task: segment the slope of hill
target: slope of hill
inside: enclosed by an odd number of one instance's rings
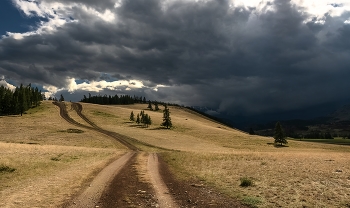
[[[198,188],[205,187],[209,190],[215,189],[231,197],[237,197],[243,202],[252,206],[261,207],[346,207],[350,203],[349,180],[350,169],[348,165],[348,159],[350,155],[350,147],[293,141],[289,141],[288,147],[276,148],[272,145],[273,138],[248,135],[198,115],[180,107],[170,106],[171,118],[174,126],[170,131],[160,127],[162,120],[162,111],[149,111],[146,104],[139,104],[123,106],[103,106],[91,104],[82,104],[84,114],[94,123],[109,131],[114,132],[127,136],[130,142],[146,152],[159,152],[178,180],[182,180]],[[0,163],[16,168],[15,175],[0,173],[1,180],[7,182],[0,187],[1,196],[12,196],[1,198],[2,202],[7,200],[14,204],[24,202],[16,202],[13,197],[22,198],[26,193],[28,198],[30,193],[19,192],[17,196],[15,191],[22,190],[27,186],[31,187],[33,182],[43,181],[42,177],[56,181],[48,176],[55,170],[69,171],[78,164],[79,171],[74,172],[75,178],[83,177],[78,182],[74,182],[69,190],[61,190],[59,199],[55,199],[49,194],[39,195],[44,192],[52,193],[57,189],[49,185],[42,185],[31,192],[35,197],[31,197],[34,205],[36,200],[59,204],[64,199],[74,193],[77,189],[92,173],[91,169],[97,170],[112,158],[118,156],[124,151],[122,146],[109,138],[97,133],[83,129],[84,133],[67,133],[67,129],[73,128],[70,124],[64,123],[58,115],[58,109],[50,103],[44,103],[42,111],[30,113],[22,117],[0,117],[0,133],[5,135],[0,142]],[[142,110],[152,117],[153,124],[148,128],[129,121],[129,116],[132,110],[135,115]],[[23,155],[21,159],[33,158],[34,153],[38,154],[34,158],[26,161],[35,161],[26,164],[24,169],[29,174],[22,176],[22,170],[19,155]],[[247,188],[240,187],[240,179],[246,177],[255,184]],[[89,125],[71,109],[69,115],[80,123]],[[21,134],[14,131],[7,131],[17,124],[21,124],[18,128],[26,132]],[[43,160],[45,165],[37,170],[34,168],[38,163],[43,164]],[[12,177],[17,178],[17,183],[10,182]],[[13,157],[9,155],[9,150],[15,153]],[[73,177],[64,183],[73,182]],[[196,202],[187,202],[194,206]],[[70,103],[66,103],[69,110]],[[37,174],[43,175],[38,178]]]
[[[144,147],[141,143],[134,143],[146,151],[160,151],[172,170],[178,177],[191,183],[192,180],[201,179],[204,185],[213,185],[218,189],[233,197],[237,197],[249,204],[260,207],[289,206],[315,206],[340,207],[349,202],[347,192],[349,172],[347,157],[350,151],[349,147],[289,141],[289,148],[275,148],[272,144],[274,139],[248,135],[187,111],[180,107],[170,107],[172,121],[174,126],[173,130],[166,130],[158,127],[162,120],[162,112],[149,111],[146,105],[139,104],[127,106],[103,106],[84,104],[84,111],[95,123],[102,123],[106,129],[126,135],[149,145]],[[129,121],[129,116],[132,110],[136,115],[141,110],[150,115],[154,123],[148,128],[144,128]],[[251,178],[256,185],[247,189],[239,187],[241,177]],[[172,149],[177,151],[164,151],[164,149]],[[336,171],[340,169],[341,173]]]

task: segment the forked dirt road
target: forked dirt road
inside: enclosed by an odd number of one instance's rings
[[[138,150],[135,146],[128,142],[133,139],[117,133],[108,131],[91,122],[82,112],[83,108],[80,103],[73,103],[72,107],[82,119],[86,121],[89,125],[85,125],[78,122],[71,118],[68,113],[65,104],[60,102],[54,102],[60,109],[60,115],[68,122],[79,127],[93,130],[109,136],[119,141],[132,151],[113,162],[101,171],[87,187],[83,187],[80,193],[69,201],[64,204],[63,207],[85,207],[154,207],[167,208],[186,207],[197,208],[215,207],[230,208],[234,207],[238,208],[247,206],[243,205],[235,199],[225,196],[202,183],[204,182],[194,178],[189,181],[178,181],[171,173],[166,163],[154,153],[148,153]]]
[[[122,135],[102,129],[102,128],[95,124],[82,114],[82,105],[78,103],[73,103],[72,107],[82,119],[86,121],[90,126],[85,125],[77,122],[69,116],[65,104],[61,102],[54,102],[60,109],[60,116],[70,123],[79,127],[85,128],[97,131],[116,139],[127,147],[133,151],[126,154],[103,169],[83,192],[64,205],[64,207],[147,207],[161,207],[168,208],[178,207],[172,198],[164,182],[163,181],[159,172],[158,157],[155,153],[149,155],[147,164],[140,164],[141,159],[137,160],[137,158],[140,153],[136,147],[124,140]],[[143,165],[147,171],[146,173],[140,173]],[[140,178],[140,175],[148,174],[148,177]]]

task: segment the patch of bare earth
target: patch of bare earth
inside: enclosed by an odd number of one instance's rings
[[[145,181],[141,178],[139,176],[137,164],[137,156],[135,155],[129,161],[119,173],[112,181],[109,186],[102,195],[97,206],[102,207],[158,207],[158,203],[153,189],[151,184]]]

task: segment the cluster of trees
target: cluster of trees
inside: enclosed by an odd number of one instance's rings
[[[135,121],[135,116],[133,112],[133,110],[130,115],[130,121],[134,121],[138,124],[142,123],[143,124],[148,128],[148,126],[152,124],[152,121],[150,116],[143,111],[141,111],[138,115],[137,113],[136,119]]]
[[[154,111],[158,111],[159,109],[158,103],[156,100],[154,103],[154,108],[153,110],[152,102],[150,101],[148,101],[148,107],[146,107],[153,111],[154,109]]]
[[[54,97],[52,99],[51,95],[48,99],[48,100],[52,101],[50,100],[54,101],[58,101],[63,102],[65,100],[62,94],[61,93],[59,101],[56,97]]]
[[[129,120],[137,123],[138,124],[142,123],[144,125],[147,127],[152,124],[152,121],[150,116],[143,111],[142,111],[138,114],[137,115],[135,120],[135,115],[133,111],[130,113],[130,117]],[[171,117],[170,116],[170,111],[166,104],[165,107],[165,109],[163,111],[163,121],[161,125],[162,126],[166,127],[168,129],[172,127]],[[158,109],[159,111],[158,105],[156,105]]]
[[[126,95],[119,95],[121,96],[115,95],[114,96],[108,95],[110,96],[104,95],[105,96],[99,95],[91,96],[90,92],[88,97],[85,96],[85,94],[83,99],[81,99],[81,102],[97,104],[106,105],[127,105],[137,103],[147,103],[145,97],[141,97]]]
[[[16,115],[20,114],[22,117],[22,114],[30,108],[39,106],[41,102],[44,98],[44,96],[40,90],[36,87],[35,88],[31,87],[31,83],[27,86],[23,86],[21,83],[20,87],[17,87],[13,90],[10,89],[3,86],[0,86],[0,115]]]

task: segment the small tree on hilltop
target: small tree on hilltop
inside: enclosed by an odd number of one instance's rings
[[[65,100],[62,94],[60,96],[60,100],[58,101],[63,102]]]
[[[283,144],[287,144],[288,143],[285,136],[282,126],[281,126],[280,122],[277,122],[275,128],[274,138],[275,140],[275,144],[280,144],[282,146]]]
[[[163,111],[163,124],[162,122],[161,126],[165,126],[168,129],[172,127],[172,124],[170,116],[170,111],[168,107],[166,106],[168,105],[165,105],[165,109]]]
[[[130,121],[135,121],[135,117],[133,111],[132,111],[130,115]]]

